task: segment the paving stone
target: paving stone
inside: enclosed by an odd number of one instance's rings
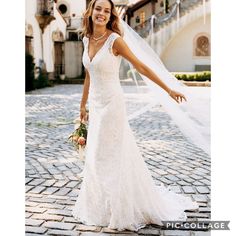
[[[54,168],[50,168],[49,170],[48,168],[48,172],[52,175],[60,174],[61,173],[58,169]]]
[[[180,173],[178,171],[174,170],[173,170],[169,168],[168,170],[167,168],[167,172],[173,175],[178,175]]]
[[[192,179],[198,180],[203,179],[203,176],[195,175],[197,174],[192,174],[188,177],[194,178]]]
[[[97,226],[92,226],[80,224],[77,224],[77,225],[76,229],[80,231],[87,231],[100,232],[102,228],[103,227]]]
[[[187,171],[192,171],[192,168],[187,166],[188,165],[182,165],[181,168]]]
[[[34,207],[38,205],[39,203],[27,201],[25,201],[25,206],[32,207]]]
[[[143,228],[139,230],[138,231],[139,236],[140,234],[145,235],[160,235],[160,230],[158,229],[152,228],[154,229],[147,228]]]
[[[26,233],[25,236],[42,236],[42,234],[30,233]]]
[[[207,207],[200,207],[199,209],[199,213],[210,213],[211,211],[211,209]]]
[[[168,172],[161,169],[159,169],[155,171],[160,175],[167,175],[168,173]]]
[[[26,226],[25,229],[26,233],[31,233],[44,234],[47,230],[47,228],[42,227],[38,227]]]
[[[71,180],[78,181],[81,180],[79,178],[72,175],[67,177],[69,178],[67,179]]]
[[[75,203],[75,201],[72,201],[72,199],[68,200],[64,201],[66,200],[58,200],[57,202],[58,204],[67,205],[74,205]]]
[[[66,223],[78,223],[78,221],[73,217],[64,217],[64,220],[62,220]]]
[[[195,236],[211,236],[211,232],[195,231],[197,232],[193,232],[192,235]]]
[[[42,177],[38,174],[28,174],[27,178],[28,177],[33,178],[38,178]]]
[[[61,171],[63,172],[64,171],[68,171],[68,166],[67,168],[64,164],[61,166],[56,167]]]
[[[47,209],[35,207],[27,207],[25,208],[26,212],[35,213],[44,213],[46,210]]]
[[[71,181],[65,186],[68,188],[74,188],[80,183],[77,181]]]
[[[63,236],[79,236],[80,234],[81,233],[69,230],[48,230],[47,235]]]
[[[201,183],[203,182],[197,181],[195,181],[191,184],[195,186],[201,186],[206,184]]]
[[[25,184],[27,184],[34,179],[32,178],[27,178],[26,176],[25,180]]]
[[[203,183],[205,184],[203,185],[207,185],[210,186],[211,184],[211,182],[209,180],[205,179],[203,179],[199,180]]]
[[[34,213],[29,213],[27,212],[26,211],[25,216],[26,219],[31,217],[33,214]]]
[[[197,186],[196,188],[199,193],[201,194],[205,194],[210,193],[210,191],[208,187],[202,186]]]
[[[188,186],[189,185],[190,187],[191,184],[185,181],[181,180],[182,181],[175,182],[181,186]]]
[[[60,188],[53,187],[50,187],[46,188],[46,190],[42,192],[42,193],[46,195],[50,195],[55,193],[60,190],[58,189]]]
[[[165,230],[164,232],[164,236],[191,236],[191,232],[190,231],[176,230]]]
[[[192,195],[193,199],[198,202],[207,202],[208,200],[207,201],[207,196],[205,195]]]
[[[40,198],[30,197],[30,201],[34,202],[38,202],[39,204],[39,202],[48,203],[54,203],[56,200],[52,198],[46,198],[38,197]]]
[[[26,219],[46,221],[60,223],[78,224],[71,214],[71,210],[75,203],[83,179],[79,177],[81,172],[84,167],[84,163],[78,161],[78,154],[62,139],[68,135],[70,129],[73,129],[73,125],[68,125],[58,126],[61,118],[71,120],[72,116],[76,115],[75,107],[71,101],[71,90],[76,94],[76,98],[81,99],[82,91],[82,86],[79,85],[67,86],[62,85],[31,92],[34,93],[26,98],[26,107],[27,111],[26,124],[26,200],[26,206],[28,210],[25,215]],[[137,119],[131,119],[130,124],[135,133],[138,146],[139,146],[156,185],[163,183],[173,191],[190,195],[200,206],[199,211],[192,212],[188,211],[187,213],[198,213],[186,219],[190,222],[201,219],[206,220],[210,215],[210,170],[211,165],[209,156],[204,153],[187,141],[173,124],[169,118],[160,106],[155,106],[149,111],[143,114]],[[108,233],[92,231],[79,231],[75,229],[62,229],[46,228],[44,235],[73,235],[75,232],[83,236],[100,235],[125,235],[126,233],[118,232]],[[128,115],[144,106],[146,103],[140,96],[125,94],[128,106]],[[141,230],[157,230],[163,236],[166,231],[158,228],[151,229],[147,227]],[[36,212],[40,209],[45,209],[45,213],[34,213],[32,208],[36,208]],[[56,94],[63,94],[63,99],[53,96]],[[35,233],[27,232],[26,235],[38,235],[42,233]],[[46,187],[41,193],[39,187]],[[50,114],[45,107],[50,108]],[[148,231],[144,234],[140,235],[149,235]],[[42,96],[38,96],[39,93],[45,94]],[[189,232],[193,235],[198,232]],[[134,232],[130,235],[139,235]],[[134,87],[129,87],[133,92]],[[37,228],[45,228],[43,225]],[[197,189],[197,187],[205,187]],[[32,194],[30,190],[34,190]]]
[[[41,185],[43,186],[50,187],[57,181],[53,179],[49,179],[51,180],[47,180]]]
[[[204,168],[199,167],[197,168],[193,171],[193,172],[197,171],[198,172],[206,174],[209,174],[209,170],[208,170]]]
[[[56,191],[56,195],[60,196],[64,196],[68,194],[71,190],[71,188],[61,188],[57,193]]]
[[[53,175],[54,178],[58,180],[64,180],[65,178],[63,175],[59,174],[55,175]]]
[[[46,187],[41,186],[37,186],[29,191],[32,193],[39,193],[43,192],[46,188]]]
[[[172,184],[172,181],[169,180],[164,177],[163,177],[158,180],[165,184],[169,185]]]
[[[48,179],[49,180],[53,177],[49,174],[41,174],[41,177],[44,179]],[[42,183],[42,185],[43,185],[43,184]]]
[[[39,226],[43,224],[44,220],[29,219],[26,219],[25,224],[25,225],[30,226]]]
[[[204,213],[192,212],[186,212],[187,216],[187,217],[191,217],[191,218],[195,217],[200,218],[209,218],[209,214],[208,213]]]
[[[50,209],[46,212],[49,214],[57,215],[66,216],[72,216],[71,211],[67,210],[52,209]]]
[[[189,186],[183,186],[182,188],[185,194],[186,192],[187,194],[190,193],[195,193],[195,191],[193,187]]]
[[[60,188],[64,186],[68,183],[68,181],[64,181],[63,179],[63,181],[61,180],[59,181],[57,181],[54,185],[54,187],[59,187]]]
[[[40,207],[41,207],[49,209],[62,209],[66,206],[60,204],[52,203],[54,204],[48,203],[41,203],[37,206]]]
[[[49,222],[45,222],[43,225],[44,227],[52,229],[68,230],[72,230],[75,226],[75,224],[69,223],[58,222],[52,221],[47,221]]]
[[[111,229],[106,227],[102,227],[101,233],[108,234],[109,232],[109,235],[120,236],[128,236],[126,235],[131,236],[131,235],[133,236],[134,234],[135,233],[132,231],[126,230],[122,231],[114,230],[116,229]],[[135,235],[139,235],[137,234],[135,234]]]
[[[68,196],[71,197],[77,197],[79,193],[79,189],[75,189],[73,190],[70,192],[69,192]]]
[[[37,186],[41,184],[46,180],[42,179],[34,179],[33,181],[29,182],[29,185]]]
[[[50,197],[57,200],[66,200],[70,198],[67,196],[51,195]]]
[[[113,235],[105,233],[103,234],[104,233],[92,232],[81,232],[80,236],[109,236],[107,235],[112,236],[113,236]]]
[[[170,180],[175,182],[179,180],[179,178],[173,175],[166,175],[165,177]]]
[[[56,215],[42,214],[32,214],[34,215],[30,218],[35,219],[40,219],[48,221],[62,221],[63,217],[63,216]]]

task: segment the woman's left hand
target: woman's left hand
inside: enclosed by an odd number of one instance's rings
[[[184,95],[176,91],[172,90],[169,92],[169,95],[178,103],[179,103],[183,101],[183,100],[187,101],[187,100]]]

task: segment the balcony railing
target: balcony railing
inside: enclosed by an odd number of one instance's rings
[[[177,11],[178,5],[176,2],[173,2],[169,7],[169,12],[165,14],[165,10],[162,11],[155,15],[151,17],[143,23],[136,26],[135,25],[135,29],[142,37],[146,37],[149,33],[151,29],[152,22],[152,17],[154,17],[153,22],[153,29],[156,31],[164,24],[168,22],[170,20],[175,16],[177,15]],[[184,14],[184,12],[185,12],[197,5],[202,4],[202,0],[180,0],[179,10],[180,16]],[[210,0],[205,0],[208,1]]]

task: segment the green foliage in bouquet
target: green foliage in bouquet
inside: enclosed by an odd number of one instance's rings
[[[80,149],[78,148],[82,147],[84,148],[86,144],[87,136],[87,129],[86,124],[85,124],[81,122],[80,123],[79,127],[74,130],[70,135],[68,139],[71,141],[76,148],[76,149]]]

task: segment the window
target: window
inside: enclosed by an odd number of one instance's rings
[[[145,21],[145,12],[143,10],[140,14],[140,22],[142,25]]]
[[[197,37],[195,44],[195,56],[210,56],[210,45],[209,38],[206,36],[201,36]]]
[[[60,14],[65,14],[67,11],[67,6],[65,4],[61,4],[58,9],[60,9],[58,10],[62,13]]]

